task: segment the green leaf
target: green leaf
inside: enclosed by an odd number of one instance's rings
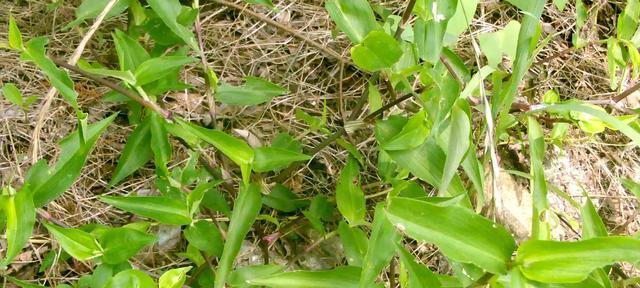
[[[216,274],[214,288],[222,288],[224,287],[237,255],[240,250],[243,241],[246,235],[250,230],[261,209],[261,198],[260,187],[256,184],[243,184],[241,187],[233,208],[227,235],[222,254]]]
[[[192,221],[186,204],[182,201],[172,198],[160,196],[102,196],[98,199],[108,204],[125,211],[141,216],[153,219],[163,224],[178,225],[183,225],[190,224]]]
[[[366,234],[360,229],[356,227],[350,227],[345,221],[340,221],[338,228],[338,232],[342,243],[346,259],[350,266],[355,266],[362,267],[363,259],[367,252],[368,242]]]
[[[247,283],[257,278],[264,278],[283,271],[284,267],[279,265],[271,264],[265,265],[258,265],[241,267],[237,269],[230,273],[228,283],[231,287],[238,288],[244,288],[255,287]]]
[[[455,13],[457,6],[457,0],[431,0],[428,13],[429,19],[423,18],[417,19],[414,25],[414,36],[419,52],[420,58],[432,63],[437,63],[442,52],[446,30],[449,20]]]
[[[334,212],[334,207],[328,201],[327,197],[323,195],[316,195],[311,202],[308,210],[303,211],[304,216],[309,220],[313,227],[320,232],[323,233],[325,232],[323,221],[327,222],[326,221],[330,220]]]
[[[379,28],[379,26],[375,19],[375,16],[367,0],[330,0],[326,2],[325,7],[331,18],[336,24],[338,28],[344,32],[351,41],[355,44],[361,43],[364,39],[371,31]]]
[[[532,224],[532,239],[547,240],[551,238],[551,229],[549,224],[546,220],[544,214],[549,213],[549,205],[547,199],[547,183],[544,175],[545,143],[544,134],[541,126],[533,116],[528,116],[528,132],[530,151],[531,174],[530,185],[533,209]]]
[[[156,174],[158,178],[156,180],[157,186],[162,186],[162,183],[168,183],[169,181],[170,173],[168,168],[168,164],[171,159],[172,153],[172,148],[166,128],[166,122],[158,113],[152,113],[148,116],[150,119],[151,149],[154,155],[154,163],[156,167]],[[167,193],[167,191],[163,191],[163,193]]]
[[[360,267],[346,266],[341,266],[332,270],[318,271],[299,271],[285,272],[270,276],[249,281],[253,285],[260,285],[270,287],[289,288],[287,287],[296,288],[302,287],[309,288],[333,288],[337,287],[344,288],[351,288],[358,287],[359,276],[361,271]]]
[[[126,270],[118,273],[108,282],[104,288],[156,288],[156,285],[151,277],[139,270]]]
[[[640,240],[622,236],[614,236],[612,237],[603,237],[573,242],[566,242],[535,240],[530,240],[523,243],[518,249],[516,257],[516,262],[524,275],[531,280],[549,283],[575,283],[585,280],[593,270],[622,261],[633,263],[640,261]]]
[[[264,5],[265,6],[272,9],[275,7],[271,0],[243,0],[246,2],[252,4]]]
[[[553,3],[560,12],[564,11],[565,8],[567,3],[570,1],[566,0],[553,0]]]
[[[351,55],[355,64],[364,70],[371,72],[378,71],[390,67],[399,60],[403,53],[399,43],[391,36],[381,30],[373,30],[364,39],[362,43],[351,48]]]
[[[459,100],[457,104],[453,106],[451,114],[451,120],[449,138],[446,159],[440,186],[439,189],[447,191],[449,185],[462,161],[470,148],[471,130],[471,126],[469,116],[466,111],[468,111],[468,105],[466,100]]]
[[[136,80],[134,75],[130,71],[126,71],[114,70],[102,68],[97,68],[93,67],[84,61],[78,62],[78,67],[87,72],[93,74],[109,77],[115,78],[123,81],[128,84],[132,85],[136,85]]]
[[[6,278],[6,279],[22,288],[48,288],[45,286],[33,284],[29,282],[23,281],[13,277],[7,275]]]
[[[368,96],[369,112],[372,113],[379,109],[383,106],[383,102],[381,93],[380,92],[377,88],[372,81],[369,81],[368,86]]]
[[[195,51],[199,51],[199,47],[190,28],[186,27],[177,21],[182,11],[183,6],[181,5],[179,0],[147,0],[148,3],[152,9],[161,19],[167,27]]]
[[[222,103],[230,105],[244,105],[248,106],[253,105],[258,105],[269,101],[275,97],[288,93],[288,90],[278,85],[258,77],[252,77],[250,76],[245,78],[245,83],[240,86],[235,86],[223,83],[216,89],[216,99]]]
[[[306,200],[299,199],[297,195],[283,185],[278,183],[271,189],[270,193],[264,196],[262,200],[265,205],[272,208],[286,213],[290,213],[295,211],[303,207],[308,206],[309,202]]]
[[[45,73],[51,85],[57,89],[64,98],[74,109],[78,109],[77,102],[77,98],[78,94],[74,91],[74,83],[65,71],[59,69],[46,55],[45,50],[45,46],[48,42],[47,37],[38,37],[30,40],[26,43],[26,47],[23,51],[21,55],[22,58],[33,62]]]
[[[392,197],[387,209],[387,217],[399,230],[416,240],[435,244],[445,256],[455,261],[474,264],[492,273],[504,274],[507,270],[507,264],[515,247],[515,242],[508,231],[502,227],[468,209],[457,206],[441,206],[427,202],[406,198]]]
[[[28,241],[31,235],[35,221],[36,215],[32,197],[33,197],[32,191],[27,183],[16,194],[12,187],[5,188],[4,194],[9,194],[0,196],[0,209],[6,217],[6,230],[4,234],[7,242],[7,247],[4,254],[5,258],[0,261],[0,270],[6,269],[6,266],[12,263],[13,259],[17,256]]]
[[[588,114],[596,118],[610,126],[613,127],[623,133],[633,141],[635,145],[640,145],[640,133],[627,124],[603,111],[588,106],[588,105],[572,103],[565,103],[563,104],[559,104],[549,105],[542,108],[544,110],[546,110],[552,113],[559,113],[580,112]]]
[[[114,114],[94,124],[89,125],[85,131],[85,144],[81,146],[78,131],[76,131],[70,134],[60,142],[61,150],[60,156],[55,165],[52,169],[47,168],[44,162],[40,162],[35,166],[31,168],[26,178],[26,183],[30,183],[33,194],[33,200],[35,207],[41,207],[52,201],[64,193],[75,181],[80,174],[88,156],[101,134],[115,118],[118,114]]]
[[[258,172],[262,172],[275,171],[280,169],[285,168],[290,164],[294,162],[301,161],[308,161],[311,157],[302,153],[292,151],[280,148],[272,147],[260,147],[255,149],[255,159],[253,167],[254,171]]]
[[[74,27],[88,19],[95,18],[104,10],[109,1],[110,0],[84,0],[80,6],[76,9],[75,13],[76,19],[65,26],[63,29],[64,30]],[[105,18],[109,18],[117,15],[121,13],[127,9],[131,1],[129,0],[119,0],[111,9],[107,14]]]
[[[184,56],[162,56],[153,58],[143,61],[135,70],[136,85],[141,86],[166,77],[174,73],[174,70],[188,64],[196,62],[196,58]]]
[[[220,257],[223,246],[223,240],[221,234],[215,224],[205,220],[200,220],[193,223],[184,230],[184,236],[190,244],[212,256]]]
[[[219,181],[201,182],[197,185],[195,189],[191,191],[187,197],[187,204],[189,212],[192,217],[196,214],[199,209],[199,207],[208,192],[213,189],[223,181],[221,180]]]
[[[23,105],[23,97],[20,91],[15,85],[11,83],[6,83],[2,88],[2,95],[14,105],[22,107]]]
[[[186,273],[193,267],[189,266],[188,267],[176,268],[163,273],[159,279],[159,288],[181,288],[184,283],[186,279]]]
[[[359,166],[356,160],[352,157],[348,157],[347,161],[338,180],[336,191],[336,201],[338,209],[351,225],[358,225],[363,223],[366,210],[364,194],[360,186]]]
[[[582,220],[583,228],[582,235],[582,239],[589,239],[599,237],[604,237],[608,236],[608,231],[607,233],[606,227],[593,204],[590,198],[587,195],[585,203],[580,209],[580,213]]]
[[[231,216],[231,210],[229,205],[224,197],[218,189],[212,188],[205,192],[205,194],[202,200],[202,206],[212,210],[213,211],[217,211],[223,213],[224,215]]]
[[[621,179],[621,182],[624,187],[635,195],[638,200],[640,200],[640,184],[636,182],[629,178],[625,178]]]
[[[503,55],[506,55],[509,59],[514,60],[516,56],[518,38],[518,34],[521,26],[519,22],[515,21],[510,21],[503,29],[492,33],[483,33],[478,36],[480,47],[484,55],[486,56],[489,66],[497,70],[502,62]]]
[[[396,249],[395,244],[399,242],[401,237],[387,218],[384,209],[384,204],[379,202],[375,209],[374,221],[373,222],[371,234],[367,251],[363,261],[361,277],[360,278],[360,288],[371,287],[378,275],[390,261],[393,256]]]
[[[119,158],[117,166],[108,184],[109,187],[116,185],[122,181],[123,179],[132,174],[147,163],[152,158],[153,152],[151,148],[151,133],[150,128],[151,117],[147,116],[132,132],[127,139],[125,146]]]
[[[380,143],[380,148],[387,151],[394,150],[405,150],[415,148],[423,144],[429,135],[430,129],[427,125],[426,120],[426,111],[422,110],[413,115],[404,125],[399,133],[395,134],[392,138]]]
[[[465,31],[470,25],[473,20],[474,16],[477,9],[479,0],[458,0],[457,6],[455,12],[451,17],[448,22],[444,41],[446,46],[448,46],[455,43],[459,35]]]
[[[137,40],[128,35],[120,30],[116,29],[112,36],[118,57],[119,61],[119,66],[122,71],[135,71],[138,66],[148,60],[150,57],[148,53]]]
[[[158,237],[136,230],[122,227],[120,228],[113,228],[100,235],[99,240],[100,246],[104,249],[102,259],[104,263],[115,265],[126,261],[137,254],[140,249],[155,242]]]
[[[14,49],[19,50],[20,50],[24,49],[23,44],[22,35],[18,27],[14,17],[11,14],[9,17],[9,46]]]
[[[229,135],[221,131],[208,129],[199,126],[185,121],[181,119],[175,119],[184,129],[210,144],[214,146],[230,159],[241,167],[244,181],[248,181],[251,167],[254,160],[254,150],[244,141]]]
[[[427,267],[416,262],[416,257],[412,256],[399,242],[395,242],[395,247],[398,252],[400,260],[403,266],[408,272],[408,288],[419,288],[424,287],[437,288],[442,287],[441,283],[433,272]]]
[[[64,228],[56,226],[56,225],[43,222],[43,224],[54,237],[62,248],[69,254],[76,259],[82,261],[97,257],[102,254],[102,249],[93,235],[81,230],[73,228]]]

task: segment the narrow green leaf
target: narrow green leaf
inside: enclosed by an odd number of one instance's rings
[[[265,6],[272,9],[275,7],[271,0],[243,0],[246,2],[252,4],[264,5]]]
[[[582,220],[583,228],[582,235],[582,239],[589,239],[599,237],[604,237],[608,236],[608,231],[607,233],[606,227],[597,211],[592,202],[590,198],[587,195],[585,203],[580,209],[580,213]]]
[[[364,38],[362,43],[351,48],[351,55],[355,64],[359,67],[367,71],[372,72],[378,71],[387,68],[391,68],[393,64],[397,62],[402,56],[403,52],[399,44],[396,39],[383,31],[379,30],[372,31]]]
[[[11,14],[9,17],[9,46],[14,49],[19,50],[20,50],[24,49],[23,44],[22,35],[18,27],[14,17]]]
[[[546,220],[544,214],[549,212],[549,206],[547,198],[547,184],[544,175],[545,143],[544,134],[540,125],[537,121],[535,117],[528,116],[528,132],[530,151],[531,174],[530,183],[533,207],[532,226],[532,238],[540,240],[549,240],[551,236],[551,229],[549,224]]]
[[[139,270],[132,270],[126,270],[118,273],[108,282],[104,288],[155,288],[157,287],[152,278],[143,272]]]
[[[14,105],[22,107],[23,105],[23,97],[19,89],[12,83],[6,83],[2,88],[2,95]]]
[[[458,0],[457,6],[455,12],[449,20],[447,24],[447,28],[444,41],[446,46],[453,44],[457,41],[458,36],[466,30],[470,25],[473,20],[475,14],[477,9],[479,0]]]
[[[279,265],[271,264],[266,265],[258,265],[241,267],[237,269],[230,273],[228,283],[231,287],[238,288],[245,288],[256,287],[247,283],[253,280],[259,278],[264,278],[283,271],[284,267]]]
[[[45,286],[35,284],[33,284],[30,282],[23,281],[21,280],[7,275],[6,278],[6,279],[22,288],[48,288]]]
[[[220,257],[223,247],[223,242],[221,234],[215,224],[205,220],[199,220],[188,227],[184,231],[184,236],[190,244],[212,256]]]
[[[93,67],[86,62],[80,61],[78,64],[79,68],[89,73],[98,75],[103,76],[115,78],[123,81],[128,84],[132,85],[136,85],[136,80],[134,75],[130,71],[126,71],[114,70],[103,68],[97,68]]]
[[[166,77],[174,73],[175,69],[179,68],[187,64],[193,63],[198,60],[195,58],[184,56],[161,56],[159,57],[152,58],[143,62],[136,68],[135,72],[136,84],[140,86],[147,84]]]
[[[94,124],[89,125],[85,131],[85,144],[81,146],[78,131],[71,133],[60,142],[61,150],[59,158],[52,169],[48,169],[44,162],[40,162],[29,171],[29,175],[33,175],[33,177],[27,177],[26,183],[31,183],[31,188],[33,192],[33,200],[35,207],[41,207],[52,201],[64,193],[75,181],[80,174],[88,156],[101,134],[111,123],[118,114],[114,114]]]
[[[356,227],[350,227],[345,221],[340,221],[338,228],[338,232],[344,249],[346,259],[350,266],[355,266],[362,267],[364,256],[367,253],[368,241],[366,234],[360,229]]]
[[[56,225],[43,222],[43,224],[54,237],[62,248],[69,254],[76,259],[81,261],[93,258],[101,255],[102,249],[93,235],[78,229],[72,228],[64,228],[56,226]]]
[[[302,153],[292,151],[280,148],[272,147],[260,147],[255,149],[255,159],[253,167],[254,171],[259,172],[265,172],[278,170],[286,167],[293,162],[309,160],[311,157]]]
[[[383,203],[378,203],[375,209],[374,219],[371,234],[367,251],[363,261],[362,271],[359,283],[359,288],[371,287],[378,275],[389,263],[396,249],[395,244],[400,241],[400,236],[386,216]]]
[[[391,138],[381,143],[380,148],[387,151],[394,150],[405,150],[415,148],[423,144],[429,135],[430,130],[426,122],[426,110],[421,110],[413,115],[402,128],[402,130]]]
[[[456,206],[441,206],[427,202],[406,198],[392,197],[387,209],[387,218],[395,225],[398,230],[417,240],[435,244],[445,256],[455,261],[474,264],[492,273],[507,273],[507,264],[515,247],[515,242],[511,235],[506,229],[483,217],[474,213],[469,209]]]
[[[138,66],[148,60],[150,57],[148,53],[137,40],[128,35],[120,30],[116,29],[112,36],[118,57],[119,61],[119,66],[122,71],[135,71]]]
[[[429,8],[430,19],[428,20],[421,18],[417,19],[414,25],[414,36],[418,49],[420,57],[426,61],[433,64],[438,62],[443,48],[445,35],[450,17],[454,15],[457,5],[458,0],[431,0]]]
[[[99,237],[99,242],[104,251],[103,253],[102,260],[105,263],[114,265],[126,262],[129,258],[134,256],[144,247],[153,243],[157,240],[157,237],[140,231],[128,228],[120,227],[120,228],[111,228]]]
[[[147,163],[152,158],[153,152],[151,148],[151,133],[150,128],[151,117],[147,116],[132,132],[127,139],[125,146],[119,158],[117,166],[114,171],[108,186],[111,187],[121,182],[123,179],[132,174]]]
[[[30,238],[35,222],[36,215],[32,197],[33,197],[32,191],[27,183],[16,193],[11,187],[5,188],[8,195],[4,195],[0,196],[0,209],[6,217],[6,230],[4,234],[7,242],[7,247],[4,254],[5,258],[0,261],[0,270],[5,270],[7,265],[11,264],[14,259],[20,252]]]
[[[640,184],[636,182],[629,178],[623,178],[622,180],[621,178],[622,185],[628,190],[634,194],[639,201],[640,201]]]
[[[184,283],[186,279],[186,274],[191,268],[189,265],[188,267],[176,268],[163,273],[159,279],[159,288],[181,288]]]
[[[633,263],[640,261],[640,240],[622,236],[611,236],[573,242],[566,242],[535,240],[526,241],[518,248],[516,262],[524,275],[531,280],[549,283],[575,283],[585,280],[593,270],[622,261]]]
[[[187,197],[187,204],[189,212],[192,217],[196,214],[199,209],[200,205],[208,192],[213,189],[222,182],[222,180],[218,181],[200,182],[191,192]]]
[[[156,181],[159,183],[168,182],[169,174],[168,164],[171,159],[172,153],[172,147],[169,141],[169,136],[165,125],[166,121],[157,113],[152,113],[148,116],[150,123],[150,133],[151,139],[150,143],[151,149],[154,155],[154,163],[156,167],[156,173],[158,178]]]
[[[336,189],[336,201],[338,209],[351,225],[358,225],[363,223],[366,210],[364,194],[360,186],[359,166],[356,160],[352,157],[348,157],[347,161],[340,175]]]
[[[65,26],[63,29],[64,30],[74,27],[88,19],[94,18],[98,16],[104,9],[110,0],[84,0],[80,6],[79,5],[75,12],[76,19]],[[126,10],[129,5],[131,0],[119,0],[111,9],[107,14],[105,18],[109,18],[119,14]]]
[[[158,196],[101,196],[99,199],[104,202],[115,207],[131,213],[156,220],[161,223],[173,225],[183,225],[190,224],[192,220],[191,218],[185,202],[173,198]]]
[[[178,23],[178,19],[182,11],[183,6],[181,5],[179,0],[147,0],[150,6],[162,20],[167,27],[195,51],[199,51],[199,47],[190,28],[184,26],[180,23]]]
[[[30,40],[26,43],[26,47],[21,54],[22,59],[31,61],[37,65],[46,75],[49,81],[60,93],[64,98],[73,108],[78,109],[77,102],[77,94],[74,89],[74,83],[65,71],[61,70],[46,56],[45,47],[48,42],[47,37],[38,37]]]
[[[258,77],[246,77],[243,85],[239,86],[235,86],[223,83],[216,89],[216,99],[222,103],[230,105],[244,105],[246,106],[263,104],[278,96],[288,93],[288,90],[278,85]]]
[[[375,85],[370,81],[369,80],[368,87],[368,96],[369,112],[372,113],[381,108],[383,104],[382,96],[381,94]]]
[[[330,0],[326,2],[325,7],[331,18],[336,24],[339,29],[343,31],[354,44],[360,43],[371,31],[379,28],[379,24],[375,21],[375,16],[367,0]]]
[[[309,201],[307,200],[299,199],[299,197],[289,189],[283,185],[278,183],[271,189],[270,193],[264,196],[262,200],[265,205],[272,208],[286,213],[290,213],[296,211],[301,208],[305,207],[309,205]]]
[[[439,189],[447,192],[449,185],[466,154],[469,150],[471,135],[471,126],[469,117],[465,111],[469,109],[467,104],[466,110],[464,106],[467,102],[466,100],[459,100],[458,104],[454,105],[451,114],[451,119],[449,139],[445,164]]]
[[[227,235],[222,254],[216,274],[214,288],[224,288],[228,276],[233,267],[234,262],[246,235],[250,230],[261,209],[261,197],[260,188],[257,184],[241,185],[241,187],[233,208]]]
[[[337,287],[346,288],[353,288],[358,287],[358,284],[361,267],[345,266],[341,266],[332,270],[318,271],[299,271],[285,272],[271,276],[249,281],[251,285],[260,285],[269,287],[290,288],[288,287],[295,288],[303,287],[310,288],[333,288]]]
[[[441,283],[433,272],[427,267],[416,262],[416,258],[412,255],[398,242],[395,242],[395,247],[398,252],[400,260],[402,264],[408,272],[408,288],[423,288],[421,287],[437,288],[442,287]]]

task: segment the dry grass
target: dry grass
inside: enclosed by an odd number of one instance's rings
[[[217,126],[229,131],[239,129],[248,131],[265,144],[278,132],[287,132],[301,140],[309,149],[325,138],[321,133],[310,132],[304,123],[293,117],[296,108],[318,116],[326,102],[330,127],[338,127],[349,115],[350,109],[364,91],[367,76],[349,67],[342,68],[335,59],[327,58],[316,49],[285,33],[231,9],[207,3],[202,14],[206,58],[221,79],[236,84],[247,75],[264,77],[287,88],[291,92],[265,105],[250,108],[217,106]],[[612,131],[591,139],[573,130],[564,151],[549,151],[548,176],[550,181],[580,201],[584,190],[594,199],[610,230],[617,234],[633,234],[639,231],[638,202],[622,188],[618,179],[626,176],[640,181],[640,160],[637,149],[622,145],[628,141]],[[123,194],[154,190],[154,172],[151,164],[110,191],[105,188],[131,128],[124,117],[119,117],[99,141],[80,178],[70,190],[46,208],[53,217],[73,227],[89,223],[119,225],[130,220],[128,216],[97,201],[96,196],[102,194]],[[611,95],[607,76],[605,46],[592,45],[566,54],[532,69],[522,90],[522,101],[535,102],[549,89],[556,89],[564,99],[574,98],[586,100],[605,99]],[[5,41],[9,12],[16,18],[26,38],[43,35],[50,38],[49,53],[59,56],[68,56],[83,34],[77,29],[61,33],[60,28],[73,18],[72,1],[66,1],[54,14],[45,10],[49,1],[40,0],[17,5],[12,1],[0,2],[0,41]],[[27,115],[3,101],[0,106],[0,184],[19,186],[29,166],[28,151],[31,134],[39,107],[38,102],[30,107]],[[299,0],[279,2],[277,13],[259,7],[253,9],[295,29],[348,58],[349,44],[344,36],[332,37],[333,26],[319,0]],[[333,144],[319,153],[311,164],[296,170],[287,184],[302,197],[334,193],[335,180],[348,153]],[[71,281],[91,271],[87,264],[60,265],[45,274],[36,273],[44,253],[53,247],[43,228],[38,227],[30,244],[11,271],[12,275],[25,279],[48,278],[51,284]],[[519,15],[513,7],[484,0],[471,26],[471,33],[463,34],[456,50],[471,67],[475,61],[469,37],[498,29]],[[20,61],[17,54],[0,49],[0,81],[16,83],[26,95],[43,96],[48,88],[47,82],[34,66]],[[170,93],[164,96],[167,107],[190,119],[210,123],[202,93],[204,82],[195,66],[184,71],[185,80],[197,88],[191,91]],[[74,111],[60,99],[55,100],[43,130],[39,154],[52,162],[58,156],[57,142],[75,127]],[[543,17],[545,32],[553,38],[537,57],[542,59],[569,47],[575,9],[570,5],[563,13],[550,6]],[[120,110],[119,106],[98,101],[104,89],[76,77],[81,106],[94,121]],[[184,243],[175,243],[162,249],[148,249],[133,264],[156,274],[183,261],[173,253],[184,249]],[[124,28],[123,17],[108,20],[88,46],[84,57],[104,63],[114,63],[115,53],[108,33],[115,27]],[[376,153],[370,129],[349,136],[367,159],[365,184],[380,181],[375,174]],[[272,249],[273,258],[305,267],[324,267],[298,261],[307,243],[303,241],[285,241]],[[445,273],[451,272],[444,259],[429,245],[414,243],[414,252],[433,268]],[[589,37],[603,39],[612,34],[606,20],[599,19],[588,24]],[[339,244],[327,241],[326,245],[312,251],[320,260]],[[186,158],[186,151],[175,149],[173,165],[180,165]],[[399,12],[405,4],[399,1],[383,1],[384,6]],[[610,16],[616,3],[599,1],[597,5]],[[300,230],[300,239],[315,240],[318,236]],[[558,207],[575,216],[575,212],[558,200]],[[372,195],[384,188],[373,185],[365,192]],[[527,147],[512,153],[527,159]],[[517,159],[502,159],[506,162],[521,162]],[[526,168],[528,163],[515,163]]]

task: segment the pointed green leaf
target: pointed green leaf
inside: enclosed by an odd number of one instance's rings
[[[441,283],[433,272],[426,266],[420,264],[416,262],[416,258],[412,255],[398,242],[394,243],[399,255],[400,261],[407,271],[408,273],[408,288],[419,288],[424,287],[437,288],[442,287]]]
[[[256,287],[247,283],[253,280],[259,278],[264,278],[283,271],[284,267],[279,265],[271,264],[266,265],[258,265],[241,267],[237,269],[230,273],[228,283],[231,287],[238,288],[247,288]]]
[[[188,242],[200,250],[205,252],[209,255],[219,257],[221,254],[223,246],[223,242],[221,234],[215,224],[205,220],[200,220],[187,227],[184,231],[184,235]]]
[[[12,83],[6,83],[2,88],[2,95],[14,105],[22,107],[23,103],[23,97],[19,89]]]
[[[54,237],[62,248],[70,255],[76,259],[81,261],[93,258],[101,254],[102,250],[94,236],[84,231],[73,228],[65,228],[59,227],[53,224],[43,223],[43,224]]]
[[[350,227],[345,221],[341,221],[338,227],[338,231],[344,250],[346,259],[350,266],[355,266],[362,267],[363,259],[367,252],[368,242],[366,234],[360,229],[356,227]]]
[[[260,147],[255,149],[255,159],[253,167],[255,172],[265,172],[278,170],[286,167],[293,162],[309,160],[311,157],[302,153],[292,151],[280,148],[272,147]]]
[[[138,66],[150,58],[148,53],[137,40],[128,35],[120,30],[116,29],[112,36],[114,43],[118,56],[119,62],[119,66],[122,71],[135,71]]]
[[[531,176],[530,184],[531,190],[533,208],[532,225],[532,239],[547,240],[551,238],[551,229],[549,224],[544,217],[544,213],[548,213],[549,205],[547,199],[547,183],[544,176],[545,144],[544,134],[541,126],[533,116],[528,116],[528,133],[530,150]]]
[[[461,100],[453,107],[451,114],[450,132],[449,137],[447,152],[441,183],[439,189],[447,192],[449,185],[462,161],[469,150],[471,134],[471,126],[469,116],[465,110],[468,110],[468,104],[465,108],[466,100]]]
[[[11,14],[9,17],[9,46],[14,49],[19,50],[20,50],[24,49],[23,44],[22,35],[18,27],[14,17]]]
[[[622,180],[621,178],[622,185],[628,190],[634,194],[639,201],[640,199],[640,184],[636,182],[629,178],[623,178]]]
[[[150,127],[151,117],[148,116],[134,129],[127,139],[125,146],[118,161],[118,164],[112,176],[108,186],[111,187],[121,182],[125,178],[133,173],[143,166],[152,158],[151,139],[151,134]]]
[[[190,224],[192,220],[191,218],[185,202],[173,198],[158,196],[101,196],[100,200],[122,210],[138,215],[156,220],[161,223],[173,225],[183,225]]]
[[[356,160],[352,157],[348,157],[347,161],[340,175],[336,189],[336,201],[338,209],[351,225],[358,225],[363,223],[366,210],[364,194],[360,186],[359,166]]]
[[[359,67],[367,71],[372,72],[378,71],[387,68],[389,68],[400,59],[403,53],[399,43],[397,42],[395,38],[380,30],[373,30],[364,39],[362,43],[355,46],[351,49],[351,55],[355,64]]]
[[[85,20],[97,17],[104,9],[110,1],[108,0],[84,0],[80,6],[75,10],[76,19],[68,24],[63,28],[65,30],[73,27],[85,21]],[[126,10],[132,0],[119,0],[111,9],[107,14],[105,18],[109,18],[119,14]]]
[[[481,50],[486,57],[490,68],[491,67],[497,69],[502,62],[503,55],[506,55],[509,59],[514,60],[516,55],[518,35],[521,25],[516,21],[511,21],[501,30],[490,33],[484,33],[479,35],[478,38]]]
[[[263,204],[274,209],[284,212],[289,213],[293,212],[301,208],[305,207],[309,205],[309,201],[301,199],[293,192],[283,185],[278,183],[271,189],[270,193],[263,197]]]
[[[118,273],[108,282],[104,288],[156,288],[156,285],[151,277],[139,270],[126,270]]]
[[[216,89],[216,99],[222,103],[230,105],[243,105],[247,106],[254,105],[258,105],[269,101],[275,97],[288,93],[288,90],[278,85],[258,77],[252,77],[250,76],[245,78],[245,83],[240,86],[235,86],[223,83]]]
[[[136,84],[140,86],[150,83],[168,76],[174,73],[175,69],[179,68],[187,64],[193,63],[198,60],[195,58],[184,56],[161,56],[159,57],[152,58],[143,62],[136,68],[135,72]]]
[[[367,0],[330,0],[326,2],[325,7],[331,18],[336,24],[339,29],[343,31],[354,44],[360,43],[371,31],[379,28],[379,26],[375,19],[375,16]]]
[[[233,208],[227,235],[222,254],[216,274],[214,288],[224,288],[228,276],[233,267],[233,264],[240,249],[243,241],[246,235],[250,230],[261,209],[261,198],[260,187],[255,184],[242,184]]]
[[[150,6],[162,20],[167,27],[195,51],[199,51],[199,47],[190,28],[186,27],[177,21],[184,7],[181,5],[179,0],[147,0]]]
[[[566,242],[535,240],[530,240],[523,243],[518,249],[516,257],[516,262],[524,275],[531,280],[549,283],[575,283],[585,280],[593,270],[622,261],[633,263],[640,261],[640,240],[622,236],[613,236],[611,237],[602,237],[573,242]]]
[[[188,267],[176,268],[163,273],[159,279],[159,288],[181,288],[184,283],[186,279],[186,274],[191,268],[189,265]]]
[[[599,237],[604,237],[608,236],[608,233],[602,219],[598,213],[591,200],[588,196],[586,198],[585,204],[580,208],[580,213],[582,220],[583,228],[582,239],[589,239]]]
[[[374,219],[371,234],[367,251],[363,261],[362,270],[359,287],[362,288],[371,287],[380,272],[388,265],[396,249],[394,245],[400,241],[400,236],[386,216],[383,203],[378,203],[375,209]]]
[[[337,287],[344,288],[353,288],[358,287],[358,284],[361,267],[345,266],[341,266],[332,270],[318,271],[298,271],[286,272],[262,278],[249,281],[251,285],[260,285],[270,287],[289,288],[297,288],[301,287],[310,288],[333,288]]]
[[[423,144],[426,139],[429,135],[430,130],[425,121],[426,111],[422,110],[414,114],[406,123],[402,128],[402,130],[390,139],[383,142],[380,148],[388,151],[391,150],[404,150],[418,147]]]
[[[32,233],[36,215],[32,197],[33,197],[32,191],[27,183],[17,193],[10,187],[4,189],[3,194],[9,194],[0,196],[0,209],[6,217],[6,230],[4,234],[7,242],[7,247],[4,254],[5,258],[0,261],[0,270],[5,269],[7,265],[11,264],[14,258],[17,256],[28,241]]]
[[[59,158],[52,169],[48,169],[44,162],[40,162],[29,171],[26,182],[32,184],[31,188],[33,192],[33,200],[35,207],[41,207],[52,201],[64,193],[75,181],[80,174],[88,156],[101,134],[115,118],[118,114],[114,114],[94,124],[89,125],[85,131],[85,144],[81,146],[78,131],[71,133],[60,142],[61,152]]]
[[[271,0],[245,0],[245,2],[252,4],[264,5],[265,6],[272,9],[275,7]]]
[[[98,75],[102,76],[115,78],[123,81],[128,84],[132,85],[136,85],[136,80],[134,76],[131,71],[126,71],[114,70],[103,68],[97,68],[93,67],[86,62],[82,61],[78,62],[78,67],[85,71],[89,73]]]
[[[455,261],[474,264],[492,273],[505,273],[507,269],[507,264],[515,247],[515,242],[510,233],[504,228],[466,208],[455,206],[441,206],[427,202],[406,198],[392,197],[387,209],[387,218],[395,225],[398,230],[417,240],[435,244],[445,256]]]
[[[120,227],[120,228],[111,228],[99,237],[99,242],[104,251],[103,254],[102,259],[104,263],[115,265],[125,262],[131,257],[135,256],[140,249],[155,242],[157,237],[140,231],[128,228]]]

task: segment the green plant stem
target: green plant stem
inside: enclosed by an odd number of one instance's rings
[[[170,111],[163,109],[157,104],[153,102],[145,100],[141,96],[137,95],[133,92],[122,87],[117,84],[106,79],[87,72],[81,69],[74,65],[71,65],[64,61],[53,58],[53,62],[57,65],[81,75],[91,80],[109,88],[126,96],[132,100],[147,108],[156,112],[164,118],[170,121],[172,120],[172,114]]]

